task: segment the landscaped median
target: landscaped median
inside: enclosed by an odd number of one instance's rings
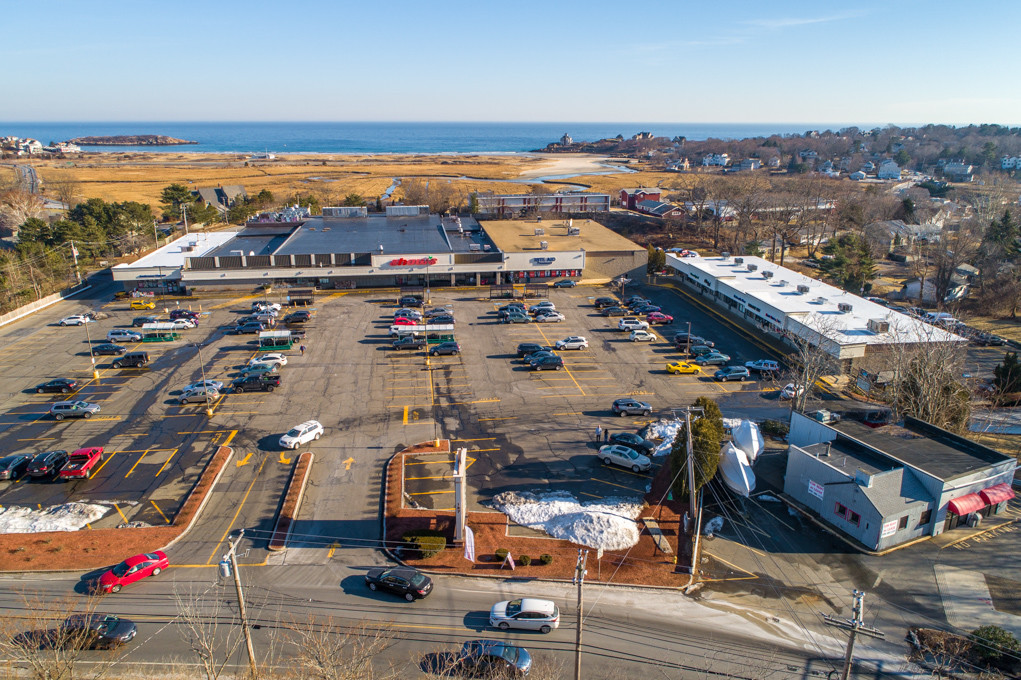
[[[63,532],[0,534],[0,571],[86,571],[116,563],[131,555],[152,551],[171,544],[185,532],[198,515],[214,485],[232,455],[232,448],[222,445],[211,458],[179,511],[167,527],[117,528]]]
[[[299,455],[296,465],[293,471],[286,490],[283,504],[279,513],[271,539],[268,545],[269,551],[281,551],[287,548],[287,540],[300,507],[306,485],[310,474],[314,456],[309,450]]]
[[[466,522],[474,534],[476,560],[465,559],[464,545],[453,543],[454,514],[451,510],[429,510],[405,501],[405,458],[419,459],[429,454],[452,461],[454,456],[447,439],[413,445],[394,455],[387,463],[385,478],[384,541],[389,550],[404,563],[430,572],[500,577],[566,579],[573,578],[578,551],[587,547],[515,525],[501,512],[467,512]],[[685,564],[691,559],[683,555],[674,563],[678,547],[679,503],[667,502],[660,508],[643,507],[637,525],[640,532],[638,543],[628,549],[604,551],[600,558],[596,549],[589,547],[586,579],[590,581],[677,587],[684,587],[690,581]],[[643,521],[645,517],[655,518],[673,552],[667,555],[659,550]],[[659,481],[659,475],[647,500],[664,496],[669,477]],[[448,489],[434,489],[436,497],[452,498],[453,483],[451,478]],[[508,551],[516,566],[511,571]]]

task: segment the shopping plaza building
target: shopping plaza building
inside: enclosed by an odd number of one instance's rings
[[[240,230],[192,233],[181,237],[134,262],[113,267],[113,277],[128,290],[139,289],[171,293],[220,288],[249,289],[262,285],[303,288],[336,289],[406,286],[492,286],[525,283],[541,283],[560,278],[603,280],[645,268],[647,250],[590,219],[477,220],[472,217],[444,217],[428,213],[426,206],[392,206],[383,213],[368,213],[365,208],[323,208],[323,215],[283,221],[268,219],[253,221]]]

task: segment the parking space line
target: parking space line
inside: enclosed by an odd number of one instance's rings
[[[169,519],[156,504],[154,501],[150,500],[150,502],[156,510],[163,518],[167,524],[171,523]]]
[[[99,466],[92,474],[93,477],[97,476],[109,461],[113,459],[117,452],[112,450],[107,457],[105,454],[103,462]]]
[[[128,520],[124,514],[119,507],[120,506],[116,503],[112,503],[113,507],[115,508],[122,518],[125,524],[127,524]]]
[[[491,421],[504,420],[516,419],[518,416],[512,416],[510,417],[502,417],[482,418],[478,418],[479,422]]]
[[[163,471],[176,454],[179,449],[174,449],[171,454],[165,462],[157,472],[155,476],[158,477]]]
[[[645,493],[641,490],[638,490],[631,487],[603,480],[596,478],[590,478],[590,480],[616,487],[626,489],[633,492],[638,493]]]
[[[605,497],[598,495],[589,493],[582,491],[577,492],[581,495],[584,495],[589,496],[594,498],[598,498],[600,499]]]
[[[146,449],[138,459],[135,464],[134,463],[126,474],[125,478],[129,477],[137,466],[142,460],[149,451]]]
[[[251,481],[223,535],[214,547],[207,561],[207,565],[213,560],[219,551],[220,546],[229,534],[240,513],[243,508],[248,497],[260,475],[261,472],[267,460],[269,460],[269,455],[263,457]]]
[[[454,493],[454,490],[440,490],[438,491],[434,491],[416,492],[408,493],[409,496],[422,495],[446,494],[450,493],[450,494]]]

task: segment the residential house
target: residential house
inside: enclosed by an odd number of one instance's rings
[[[861,170],[866,173],[870,173],[876,171],[876,166],[874,162],[870,161],[866,161],[862,166]]]
[[[777,156],[773,156],[768,159],[767,164],[768,168],[779,168],[781,165],[781,159]]]
[[[631,189],[622,189],[619,195],[620,205],[628,209],[636,209],[638,203],[646,200],[657,201],[661,200],[661,190],[657,188],[635,188]]]
[[[644,214],[662,218],[679,218],[684,216],[684,211],[681,207],[664,202],[653,200],[643,200],[638,203],[635,209],[639,212]]]
[[[676,172],[686,172],[690,171],[691,166],[689,161],[686,157],[681,159],[668,161],[665,168],[667,171]]]
[[[728,165],[730,161],[729,155],[726,153],[721,154],[709,154],[703,157],[702,164],[704,167],[715,166],[724,167]]]
[[[901,170],[898,164],[891,159],[885,159],[880,165],[877,174],[878,179],[899,180],[901,177]]]
[[[197,196],[197,200],[205,204],[216,208],[220,213],[224,213],[234,205],[238,198],[247,198],[247,194],[245,188],[241,185],[221,185],[217,187],[205,187],[196,189],[192,193]]]
[[[865,180],[866,176],[865,172],[857,171],[851,174],[850,174],[849,178],[854,181],[858,181]]]
[[[943,167],[943,173],[945,177],[951,181],[958,182],[971,182],[973,178],[974,169],[972,165],[957,161],[946,163]]]
[[[937,300],[937,293],[933,279],[926,279],[923,284],[921,279],[914,277],[904,280],[900,290],[890,294],[891,299],[896,299],[904,301],[918,301],[920,298],[922,303],[935,305],[939,302],[951,302],[962,299],[968,294],[969,284],[967,277],[955,273],[951,278],[951,284],[943,300]]]
[[[759,159],[751,158],[746,159],[742,160],[739,166],[741,170],[757,170],[761,168],[762,164]]]
[[[808,161],[818,159],[818,153],[811,149],[804,149],[799,152],[800,159]]]
[[[1001,159],[1001,169],[1006,170],[1012,170],[1021,167],[1021,157],[1017,157],[1003,156]]]
[[[41,153],[43,149],[42,143],[34,139],[23,139],[18,146],[18,150],[24,153],[31,155]]]

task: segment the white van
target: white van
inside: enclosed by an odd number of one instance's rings
[[[956,320],[953,315],[946,312],[928,312],[923,316],[922,320],[928,323],[941,326],[949,326],[956,323]]]

